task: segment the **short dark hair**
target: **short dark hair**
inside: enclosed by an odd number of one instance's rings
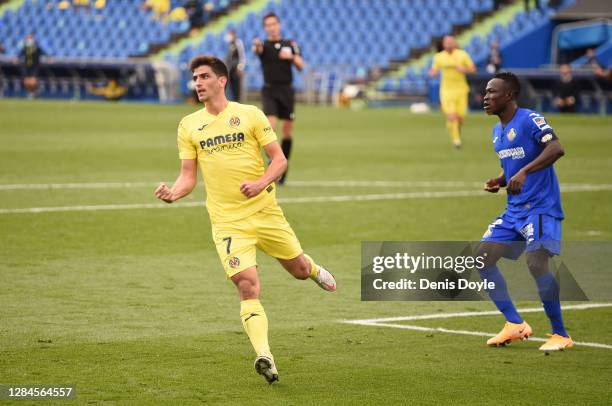
[[[521,88],[520,83],[518,78],[515,74],[511,72],[506,71],[504,72],[499,72],[494,75],[493,78],[502,80],[510,91],[515,99],[517,98],[520,92]]]
[[[189,67],[192,73],[200,66],[209,66],[214,73],[218,76],[223,76],[227,78],[229,77],[229,75],[227,67],[223,61],[216,57],[207,55],[202,55],[194,57],[190,62]]]
[[[275,12],[269,12],[262,18],[262,22],[264,22],[269,18],[274,18],[278,21],[280,22],[280,18],[278,16]]]

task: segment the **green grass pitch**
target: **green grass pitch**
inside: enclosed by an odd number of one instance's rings
[[[500,171],[489,133],[496,120],[479,113],[470,114],[464,127],[464,150],[451,149],[441,114],[412,115],[403,109],[353,111],[299,106],[289,184],[278,191],[280,199],[321,197],[321,201],[290,201],[282,207],[306,251],[336,274],[339,291],[332,295],[308,281],[295,281],[271,259],[259,253],[262,298],[270,323],[270,340],[282,380],[269,387],[252,367],[254,355],[240,324],[236,289],[226,280],[212,243],[208,215],[202,207],[15,213],[11,209],[157,203],[152,194],[156,181],[173,181],[179,169],[175,140],[177,121],[197,107],[0,100],[0,185],[133,182],[133,187],[111,186],[92,188],[44,189],[0,188],[0,384],[76,384],[77,404],[197,404],[202,403],[267,404],[609,404],[612,373],[612,349],[580,347],[547,356],[537,351],[539,342],[524,342],[498,349],[486,348],[483,337],[342,324],[341,320],[494,309],[491,303],[360,302],[360,242],[368,240],[477,240],[504,206],[504,194],[451,197],[329,201],[329,197],[431,191],[478,190],[478,184]],[[566,147],[566,155],[556,166],[562,184],[610,184],[612,168],[611,118],[551,115],[547,117]],[[564,193],[564,240],[612,240],[612,190]],[[612,344],[611,308],[566,311],[564,319],[576,340]],[[420,321],[419,325],[478,331],[498,331],[503,322],[500,316]],[[322,181],[452,182],[431,185],[408,183],[329,185]],[[525,317],[532,322],[539,338],[549,330],[542,312]],[[199,185],[187,202],[204,200],[204,188]],[[519,307],[538,306],[531,301]]]

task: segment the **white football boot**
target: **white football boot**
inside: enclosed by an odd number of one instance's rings
[[[278,373],[272,356],[262,355],[257,357],[254,363],[254,366],[257,373],[263,376],[269,384],[279,380]]]
[[[316,278],[314,281],[324,290],[332,292],[336,291],[336,281],[333,275],[327,270],[323,266],[318,266],[318,273]]]

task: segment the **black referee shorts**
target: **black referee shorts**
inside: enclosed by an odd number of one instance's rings
[[[275,116],[280,119],[289,120],[294,120],[295,93],[293,87],[290,85],[265,85],[262,89],[262,101],[264,114],[268,116]]]

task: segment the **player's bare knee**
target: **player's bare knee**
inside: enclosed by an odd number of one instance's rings
[[[543,252],[535,252],[527,255],[527,265],[530,272],[533,277],[537,278],[543,275],[548,272],[548,265],[549,257],[547,253]]]
[[[483,259],[482,262],[484,266],[483,265],[483,269],[489,268],[495,266],[497,262],[497,259],[492,256],[486,255],[480,257],[484,258]]]
[[[482,263],[483,263],[483,269],[485,269],[490,267],[495,266],[499,258],[495,255],[489,250],[483,247],[479,247],[474,256],[476,258],[480,258]]]
[[[244,281],[236,284],[237,289],[241,300],[256,299],[259,297],[259,284],[255,284]]]
[[[259,281],[256,275],[251,275],[246,272],[245,273],[241,273],[237,274],[232,277],[232,280],[236,287],[240,296],[241,300],[254,299],[258,298],[260,289]]]

